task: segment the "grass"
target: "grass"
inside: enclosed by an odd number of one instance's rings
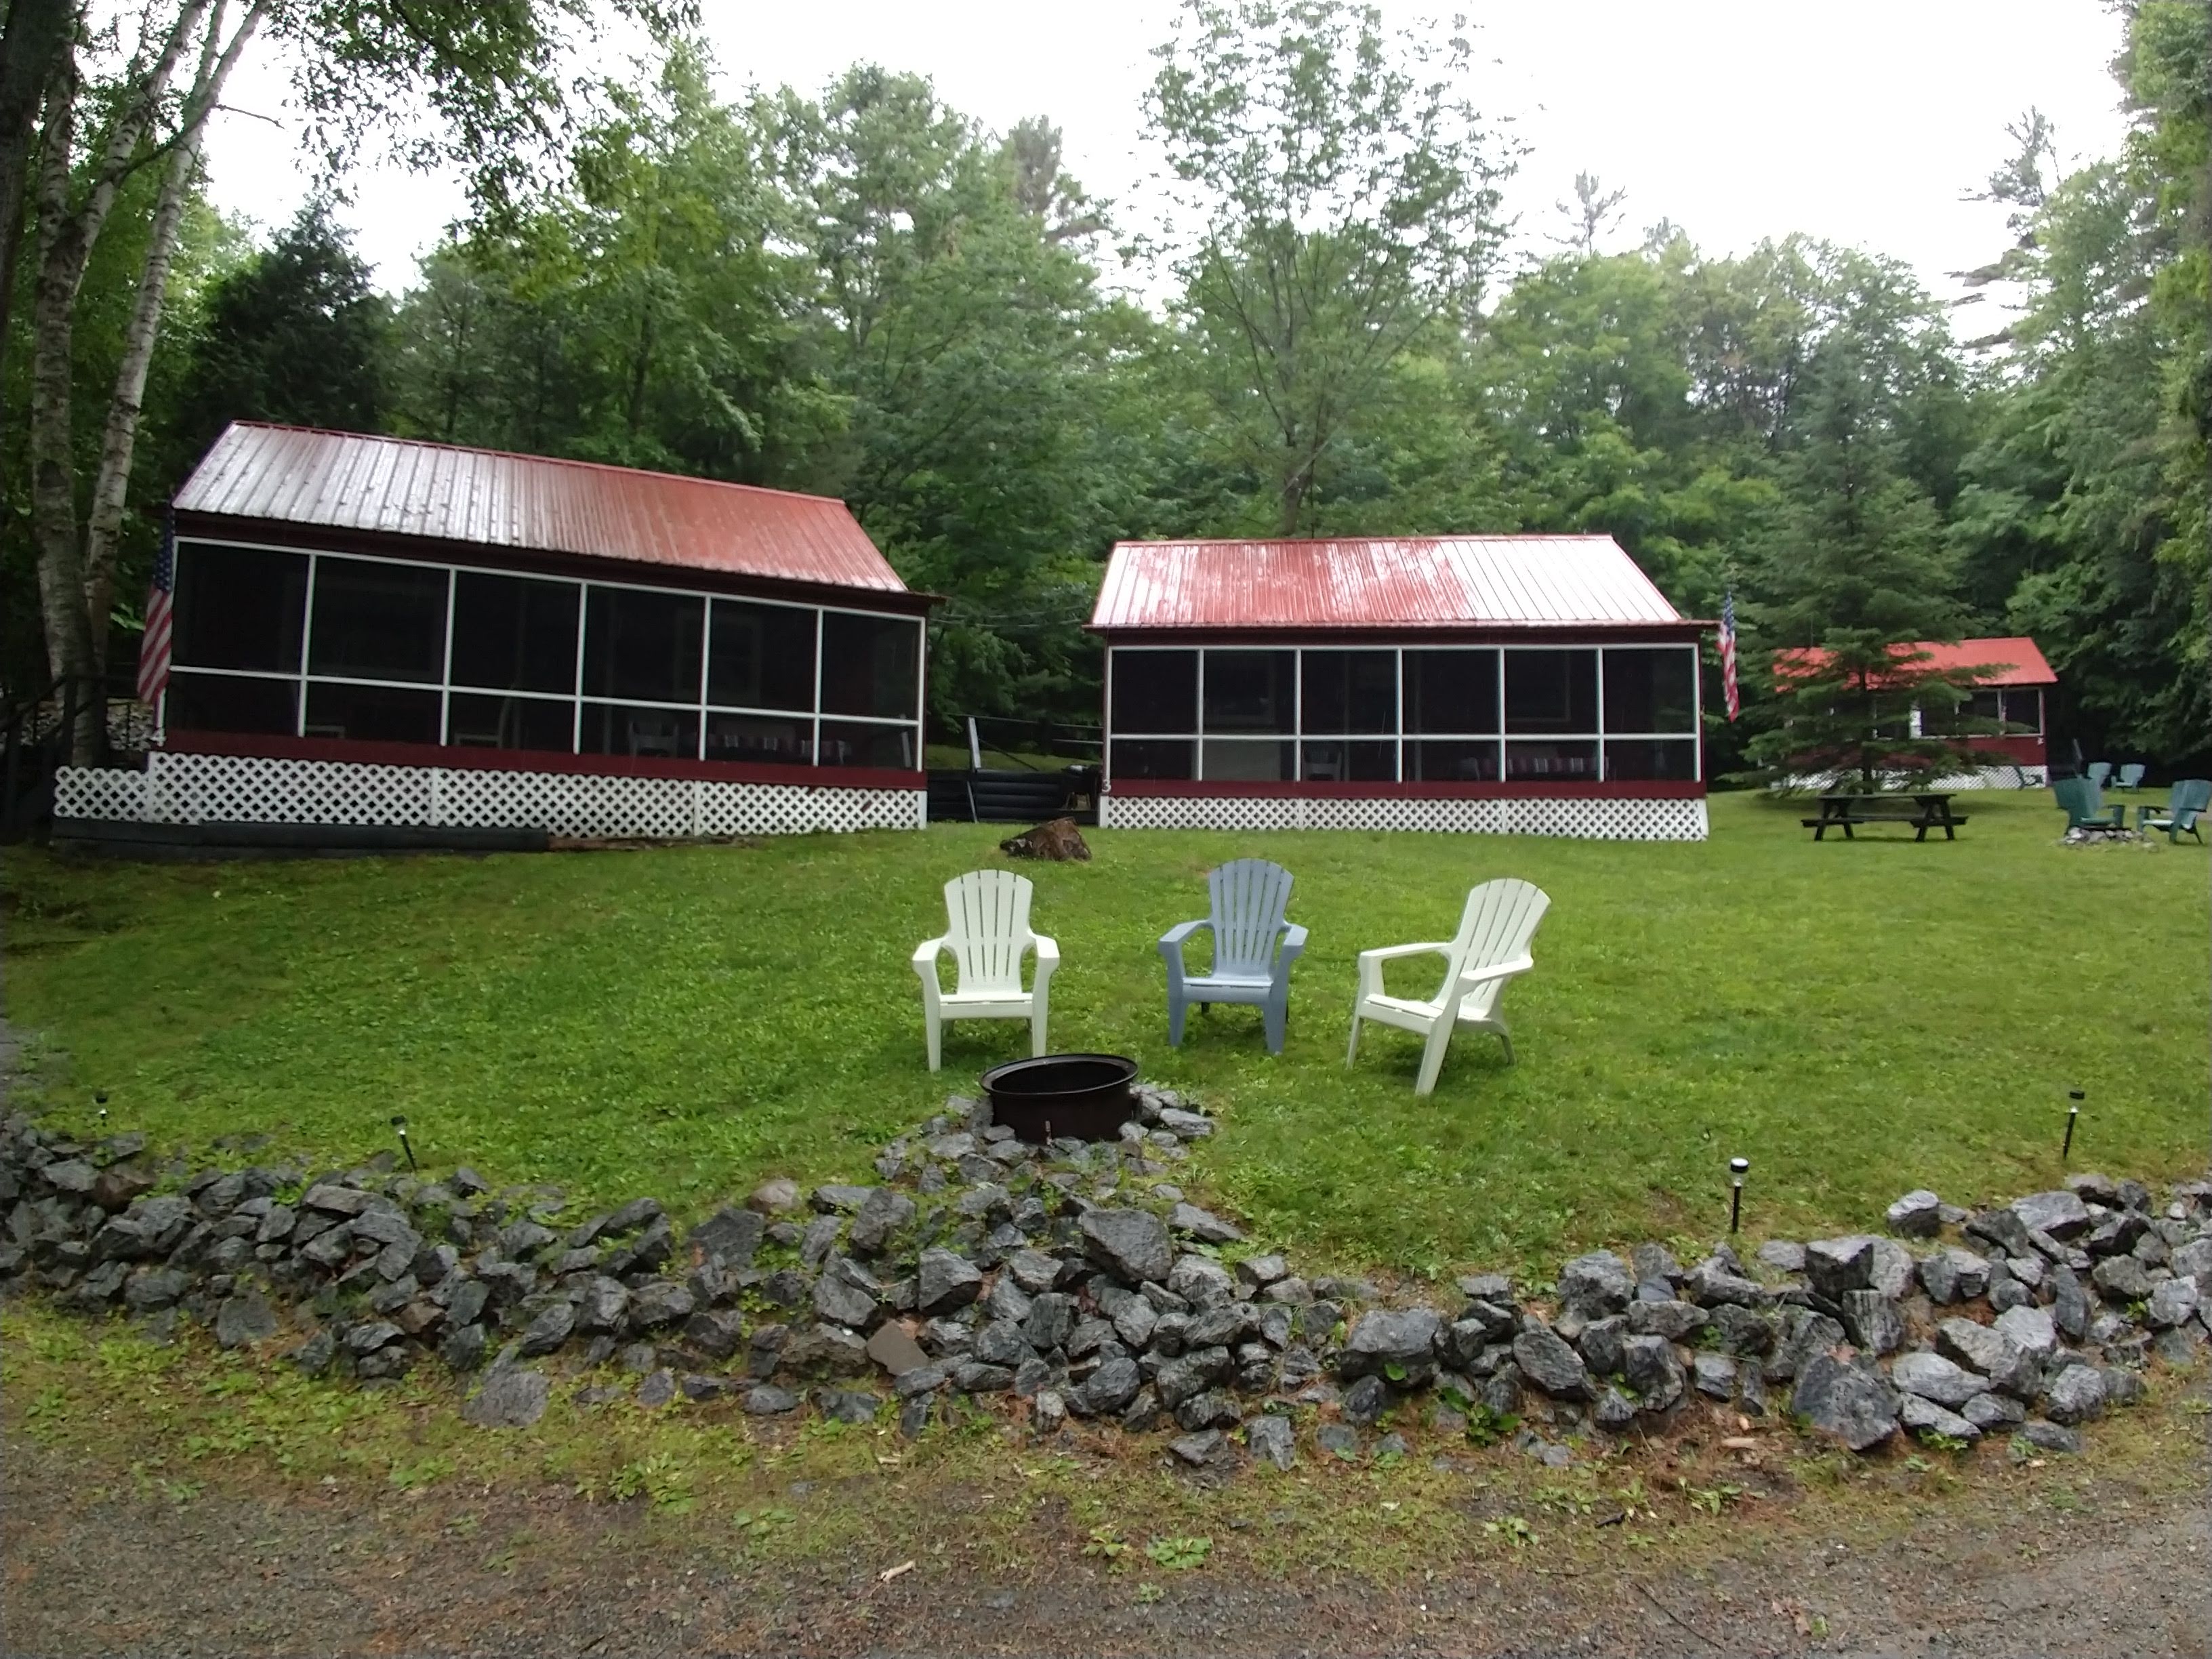
[[[2056,1182],[2067,1089],[2088,1091],[2072,1166],[2155,1177],[2202,1169],[2207,1096],[2205,850],[2059,848],[2057,817],[2042,794],[1976,796],[1960,841],[1917,845],[1893,833],[1815,847],[1786,808],[1743,794],[1716,798],[1710,842],[1653,845],[1404,835],[1093,832],[1093,863],[1036,867],[1036,920],[1064,951],[1052,1003],[1054,1043],[1132,1054],[1150,1078],[1200,1094],[1226,1121],[1184,1183],[1249,1217],[1264,1237],[1342,1265],[1421,1274],[1469,1264],[1536,1266],[1557,1249],[1633,1236],[1710,1237],[1723,1224],[1727,1158],[1752,1158],[1746,1230],[1755,1236],[1872,1223],[1899,1191],[1924,1184],[1961,1203]],[[6,860],[11,1020],[31,1037],[46,1108],[88,1129],[94,1089],[108,1091],[113,1122],[180,1146],[253,1133],[318,1161],[347,1161],[391,1144],[388,1117],[403,1111],[427,1166],[470,1163],[494,1181],[551,1180],[588,1199],[651,1192],[691,1210],[780,1172],[807,1180],[865,1175],[869,1152],[1021,1047],[1014,1022],[951,1026],[941,1075],[925,1071],[910,947],[942,927],[941,882],[997,856],[993,826],[942,825],[929,831],[591,854],[195,866],[75,866],[18,849]],[[1413,1097],[1417,1040],[1371,1028],[1354,1070],[1341,1058],[1358,949],[1449,933],[1468,884],[1502,873],[1530,878],[1553,896],[1530,974],[1507,994],[1521,1063],[1481,1036],[1457,1042],[1434,1097]],[[1202,908],[1205,870],[1243,853],[1274,857],[1297,872],[1293,915],[1313,935],[1296,975],[1287,1053],[1267,1058],[1251,1009],[1200,1016],[1180,1052],[1167,1048],[1157,934]]]
[[[703,1547],[738,1565],[789,1571],[811,1562],[856,1558],[876,1572],[912,1560],[924,1577],[1091,1574],[1141,1600],[1144,1583],[1196,1572],[1409,1582],[1451,1562],[1502,1574],[1516,1558],[1577,1574],[1630,1553],[1696,1567],[1753,1526],[1772,1547],[1847,1536],[1856,1550],[1959,1518],[1982,1525],[1991,1512],[2181,1502],[2202,1486],[2201,1376],[2154,1371],[2149,1404],[2095,1425],[2095,1471],[2069,1458],[2024,1466],[1989,1448],[1971,1459],[1854,1458],[1803,1442],[1780,1419],[1756,1425],[1750,1452],[1721,1444],[1738,1420],[1700,1408],[1663,1443],[1589,1446],[1562,1471],[1407,1420],[1408,1456],[1345,1462],[1316,1455],[1305,1434],[1293,1472],[1257,1468],[1231,1483],[1192,1482],[1162,1467],[1156,1444],[1094,1426],[1059,1448],[1027,1443],[983,1414],[907,1442],[887,1423],[816,1425],[798,1434],[741,1414],[733,1404],[582,1407],[572,1396],[592,1375],[559,1381],[545,1417],[530,1430],[488,1435],[453,1411],[453,1384],[434,1365],[374,1392],[305,1379],[276,1356],[283,1340],[225,1354],[194,1328],[159,1346],[118,1318],[100,1322],[20,1300],[0,1309],[0,1431],[61,1461],[88,1503],[136,1492],[186,1510],[233,1493],[374,1512],[380,1549],[424,1533],[496,1572],[533,1547],[528,1522],[558,1533],[583,1514],[623,1519],[664,1563]]]

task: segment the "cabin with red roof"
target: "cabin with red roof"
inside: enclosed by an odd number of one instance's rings
[[[1711,624],[1682,617],[1616,543],[1604,536],[1441,536],[1416,538],[1126,542],[1115,547],[1089,628],[1106,644],[1105,751],[1100,823],[1111,827],[1409,829],[1622,838],[1702,839],[1707,830],[1700,719],[1699,640]]]
[[[237,422],[227,428],[173,497],[173,654],[139,799],[112,781],[62,780],[57,814],[130,811],[154,821],[534,830],[545,835],[657,836],[921,826],[927,816],[922,745],[924,620],[934,599],[910,592],[840,501],[708,480],[372,435]]]
[[[1970,747],[1988,759],[1982,776],[1949,780],[1953,784],[2007,781],[2039,787],[2050,781],[2046,695],[2059,681],[2032,637],[1992,636],[1944,641],[1912,642],[1891,647],[1917,672],[1973,671],[1974,692],[1960,711],[1979,722],[2000,722],[2009,729],[2002,733],[1972,738]],[[1814,665],[1826,658],[1817,648],[1777,652],[1774,667],[1778,678],[1787,678],[1794,664]],[[1913,736],[1922,735],[1923,714],[1917,708],[1911,714]]]

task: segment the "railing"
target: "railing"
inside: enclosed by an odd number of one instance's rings
[[[57,769],[70,761],[76,726],[97,707],[106,753],[99,758],[111,763],[138,764],[153,736],[150,713],[131,696],[118,695],[111,684],[92,675],[60,678],[36,694],[8,705],[0,714],[0,841],[20,841],[37,836],[51,819],[53,781]]]
[[[984,770],[987,757],[994,757],[1018,769],[1041,772],[1061,769],[1066,764],[1097,766],[1103,760],[1103,730],[1100,726],[1044,719],[1025,720],[1009,717],[967,716],[963,722],[963,738],[969,750],[971,769]],[[1060,767],[1039,763],[1056,760]]]

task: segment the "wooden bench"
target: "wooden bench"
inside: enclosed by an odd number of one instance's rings
[[[1820,797],[1820,816],[1801,819],[1802,825],[1814,830],[1815,842],[1822,841],[1828,828],[1840,828],[1846,839],[1854,839],[1855,826],[1892,823],[1914,828],[1914,840],[1923,842],[1929,829],[1942,829],[1947,840],[1955,839],[1955,828],[1967,823],[1967,816],[1951,812],[1949,793],[1896,793],[1893,794],[1831,794]]]

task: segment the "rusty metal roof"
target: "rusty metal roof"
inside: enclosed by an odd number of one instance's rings
[[[1606,536],[1439,536],[1419,538],[1119,543],[1115,548],[1090,626],[1100,629],[1376,629],[1480,626],[1644,626],[1686,623],[1618,544]]]
[[[1951,672],[1969,669],[1978,670],[1973,684],[1996,687],[2056,685],[2059,680],[2033,640],[2022,635],[1966,639],[1954,642],[1923,641],[1891,647],[1893,655],[1911,659],[1910,667],[1914,673]],[[1828,652],[1814,647],[1786,649],[1775,653],[1774,667],[1778,679],[1790,680],[1801,667],[1814,668],[1827,660]]]
[[[242,519],[617,560],[634,563],[902,593],[907,586],[839,500],[602,465],[370,435],[234,422],[185,480],[173,501],[176,509]]]

